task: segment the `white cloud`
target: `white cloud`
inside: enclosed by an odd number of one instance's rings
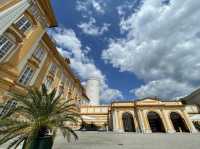
[[[86,34],[96,36],[101,35],[107,31],[108,31],[110,24],[104,23],[102,27],[100,27],[96,26],[96,21],[95,19],[91,17],[89,21],[90,22],[85,23],[85,21],[83,24],[83,22],[77,26]]]
[[[137,12],[130,15],[128,19],[123,18],[120,24],[121,30],[127,32],[127,37],[121,39],[111,40],[109,47],[102,52],[102,57],[106,62],[110,63],[115,67],[120,69],[120,71],[128,71],[136,74],[139,78],[144,80],[145,84],[134,90],[135,95],[139,97],[152,96],[159,96],[162,98],[174,98],[178,96],[182,96],[189,93],[196,88],[200,86],[200,67],[199,63],[200,57],[200,39],[199,35],[200,31],[200,19],[199,21],[200,13],[200,1],[183,0],[171,0],[168,5],[164,4],[161,0],[144,0],[143,4]]]
[[[80,76],[83,81],[85,81],[89,78],[94,76],[100,79],[101,85],[101,98],[104,102],[108,102],[114,99],[118,98],[122,98],[122,94],[119,90],[110,88],[106,82],[106,77],[96,66],[93,61],[93,60],[88,58],[87,54],[90,50],[90,48],[89,47],[83,48],[81,43],[80,41],[73,30],[69,29],[61,28],[57,28],[54,30],[50,31],[50,33],[54,38],[55,39],[58,46],[58,51],[65,57],[69,57],[71,62],[71,66],[74,71]]]
[[[92,13],[92,9],[93,10],[98,13],[100,14],[104,14],[105,13],[105,9],[106,5],[104,0],[79,0],[77,1],[76,10],[83,12],[87,14],[91,14]]]
[[[110,99],[111,101],[114,100],[118,100],[123,98],[122,94],[119,90],[115,89],[109,89],[105,90],[103,93],[102,91],[101,98],[105,100],[103,100],[104,103],[108,103],[108,101],[104,99]]]
[[[190,86],[186,83],[182,82],[178,82],[174,80],[170,79],[163,79],[159,80],[151,81],[145,85],[143,85],[139,88],[134,90],[133,93],[138,97],[144,98],[145,97],[150,97],[155,96],[162,97],[164,99],[169,99],[169,97],[175,97],[173,98],[184,96],[186,96],[193,88],[194,90],[193,86]]]
[[[53,39],[54,37],[56,41],[59,45],[59,46],[64,47],[68,49],[81,49],[81,43],[78,39],[75,33],[72,29],[68,29],[68,30],[61,28],[56,28],[56,32],[59,33],[60,34],[55,34],[52,33],[56,33],[53,31],[49,34],[52,34],[53,34],[53,35]]]
[[[118,15],[122,17],[124,17],[128,12],[129,11],[134,9],[132,8],[137,6],[136,5],[138,4],[138,0],[133,0],[131,1],[124,1],[124,3],[123,4],[116,7]],[[133,8],[135,9],[137,8]]]

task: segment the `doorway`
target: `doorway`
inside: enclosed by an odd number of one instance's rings
[[[135,132],[135,128],[134,121],[132,114],[131,114],[127,112],[125,114],[124,112],[122,116],[124,131],[127,132]]]
[[[170,118],[174,127],[175,131],[178,132],[190,132],[186,124],[184,119],[182,118],[180,114],[176,112],[172,112],[171,114],[170,112]]]
[[[158,113],[154,112],[149,112],[147,115],[149,123],[151,130],[153,133],[156,132],[166,132],[161,118],[160,117]]]

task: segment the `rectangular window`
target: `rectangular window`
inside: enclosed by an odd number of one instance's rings
[[[29,19],[24,15],[18,19],[15,23],[16,27],[23,32],[25,32],[29,30],[30,29],[32,25]]]
[[[51,78],[47,78],[45,82],[45,85],[48,90],[51,86],[53,82],[53,79]]]
[[[49,72],[53,74],[55,74],[57,67],[55,63],[53,63],[50,68]]]
[[[38,50],[37,48],[33,55],[39,62],[41,62],[45,54],[44,50],[42,48],[38,48]]]
[[[33,76],[34,72],[32,68],[30,66],[26,66],[24,70],[19,79],[19,83],[24,85],[28,85],[28,84],[31,80]]]
[[[62,73],[61,78],[61,85],[65,86],[65,84],[67,80],[67,79],[64,73]]]
[[[6,114],[11,110],[16,107],[17,104],[16,101],[12,100],[9,100],[2,109],[0,113],[0,116],[4,116]]]
[[[0,38],[0,59],[1,59],[5,56],[13,49],[14,45],[14,44],[7,36],[3,35],[1,35]]]
[[[64,93],[64,87],[63,86],[59,86],[58,90],[58,94],[61,95]]]

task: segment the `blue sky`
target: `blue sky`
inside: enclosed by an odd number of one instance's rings
[[[102,102],[109,102],[117,99],[126,100],[151,96],[157,96],[166,99],[172,99],[186,95],[195,89],[199,87],[200,80],[199,78],[200,70],[198,69],[200,66],[199,60],[200,56],[199,47],[199,36],[200,31],[197,26],[200,22],[196,20],[200,15],[199,9],[200,3],[188,0],[184,2],[180,0],[97,0],[52,0],[52,4],[59,26],[51,32],[58,44],[59,51],[65,56],[71,58],[71,66],[84,82],[88,77],[96,75],[101,79],[101,94]],[[194,72],[189,77],[188,72]]]

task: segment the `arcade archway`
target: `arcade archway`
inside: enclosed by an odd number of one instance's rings
[[[186,124],[184,119],[182,118],[180,114],[176,112],[172,112],[171,114],[170,112],[170,118],[174,127],[175,131],[178,132],[190,132]]]
[[[134,121],[132,114],[131,114],[127,112],[125,114],[124,112],[122,116],[124,131],[127,132],[135,132],[135,128]]]
[[[160,117],[158,113],[154,112],[149,112],[147,115],[150,127],[152,132],[166,132],[161,118]]]

